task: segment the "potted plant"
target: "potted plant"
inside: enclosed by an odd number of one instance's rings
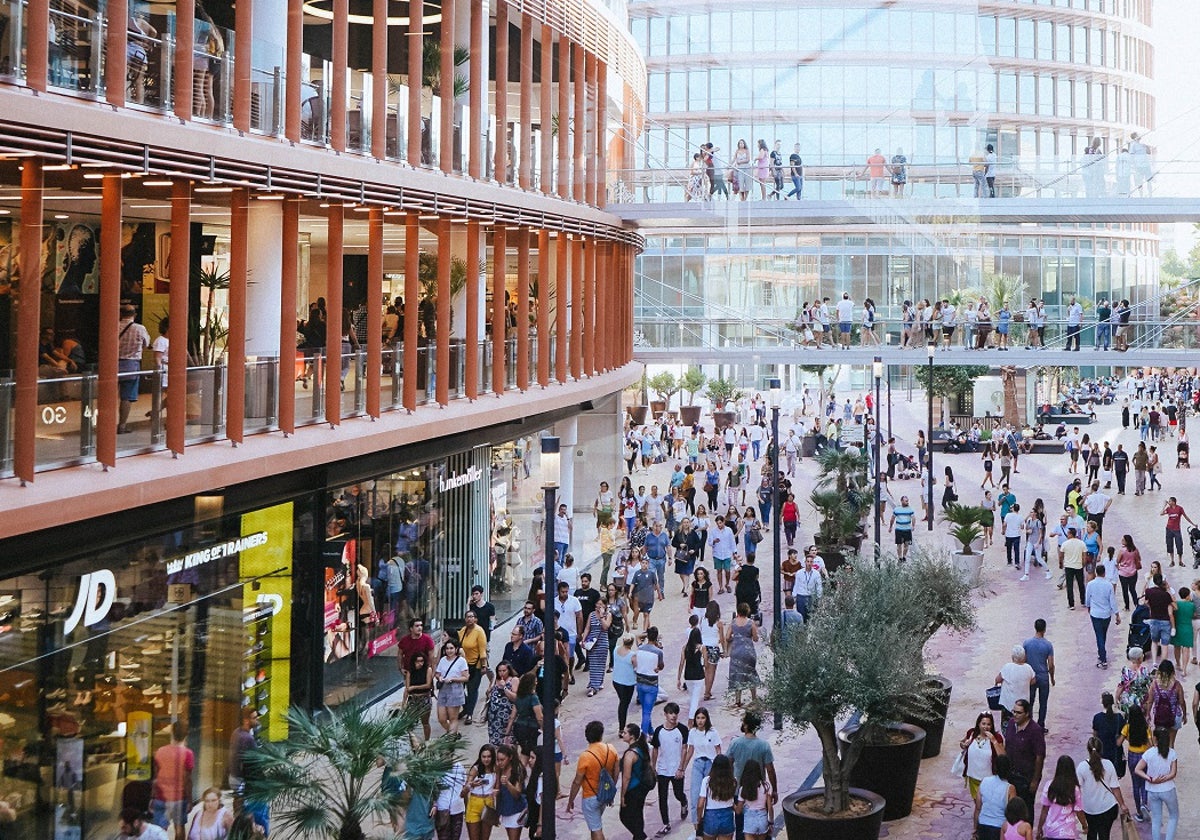
[[[785,798],[782,806],[790,840],[872,840],[878,837],[885,811],[885,796],[856,785],[856,769],[865,754],[878,748],[906,754],[888,759],[885,781],[895,783],[893,797],[902,804],[906,794],[910,805],[921,757],[921,731],[889,724],[929,702],[924,653],[928,628],[970,629],[974,623],[972,607],[963,585],[947,562],[919,559],[900,564],[888,561],[877,567],[869,563],[843,572],[843,584],[827,592],[810,612],[810,621],[780,642],[766,686],[766,706],[780,711],[800,732],[812,727],[821,742],[823,787],[803,790]],[[851,737],[838,738],[838,723],[854,712],[861,718]],[[962,594],[953,605],[931,604],[932,599],[958,586]]]
[[[651,414],[656,418],[666,412],[669,406],[671,397],[678,393],[679,387],[675,376],[668,371],[663,371],[650,378],[648,383],[650,388],[660,399],[650,402]]]
[[[867,477],[867,461],[865,456],[856,450],[837,450],[830,447],[824,449],[816,455],[819,467],[818,480],[809,501],[820,516],[814,542],[831,572],[842,564],[847,547],[856,552],[860,550],[865,536],[861,523],[863,516],[869,512],[872,502],[872,495]]]
[[[713,413],[714,425],[717,430],[721,430],[736,423],[736,412],[725,410],[727,403],[735,402],[744,396],[743,392],[737,388],[733,382],[722,378],[718,378],[708,381],[705,394],[712,403],[714,407]]]
[[[365,829],[379,820],[387,821],[392,811],[420,797],[426,808],[443,775],[453,767],[462,740],[459,734],[441,736],[411,748],[413,733],[420,724],[420,710],[411,706],[383,715],[375,714],[366,704],[350,701],[334,709],[313,713],[294,707],[288,713],[288,738],[263,744],[247,752],[246,797],[249,802],[270,807],[273,825],[282,827],[281,836],[335,840],[365,840]],[[375,771],[380,761],[403,783],[403,790],[384,785]]]
[[[682,422],[690,426],[698,424],[700,419],[701,411],[700,407],[694,404],[695,396],[705,385],[707,381],[706,375],[697,368],[690,368],[677,380],[680,389],[686,397],[686,402],[680,408],[680,417]]]
[[[644,369],[642,376],[625,390],[635,398],[635,404],[627,408],[631,423],[635,426],[643,426],[646,422],[649,408],[648,401],[649,378]]]
[[[973,586],[979,586],[983,560],[983,555],[978,552],[976,544],[982,537],[982,523],[988,511],[981,507],[955,504],[950,504],[943,515],[943,519],[951,524],[950,534],[961,548],[952,555],[954,566],[968,583]]]

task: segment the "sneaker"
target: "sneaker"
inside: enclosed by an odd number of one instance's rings
[[[1052,577],[1051,571],[1047,570],[1045,574],[1045,579],[1049,581]]]
[[[689,813],[688,806],[685,802],[681,806],[681,811],[680,818],[681,822],[686,821]]]
[[[1027,581],[1029,580],[1029,576],[1028,574],[1024,574],[1018,579],[1021,581]]]

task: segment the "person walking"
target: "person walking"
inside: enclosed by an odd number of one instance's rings
[[[651,760],[656,775],[658,807],[663,826],[655,836],[664,837],[672,831],[669,811],[670,799],[669,793],[673,793],[675,800],[680,803],[680,821],[688,818],[688,800],[684,792],[685,760],[685,746],[689,732],[688,727],[679,723],[680,706],[670,700],[663,707],[664,723],[655,728],[650,740]]]
[[[619,817],[621,824],[631,833],[631,840],[646,840],[644,809],[646,797],[650,792],[654,777],[648,745],[642,729],[636,724],[631,723],[622,729],[621,738],[626,747],[620,763],[620,798]]]
[[[1032,813],[1032,803],[1040,785],[1045,757],[1045,730],[1031,718],[1031,704],[1023,698],[1014,701],[1011,716],[1003,728],[1006,752],[1011,762],[1012,770],[1011,780],[1018,796],[1024,800]]]
[[[1127,766],[1130,772],[1134,804],[1133,817],[1137,822],[1142,822],[1148,812],[1146,792],[1145,788],[1146,780],[1135,771],[1144,754],[1151,746],[1151,734],[1141,705],[1135,704],[1129,708],[1127,722],[1122,728],[1117,740],[1118,748],[1127,748],[1128,754]]]
[[[1120,610],[1114,589],[1107,578],[1105,564],[1095,563],[1095,578],[1087,584],[1084,601],[1084,606],[1088,609],[1096,639],[1098,659],[1097,668],[1108,669],[1106,646],[1107,633],[1111,622],[1114,618],[1118,627],[1121,622]]]
[[[578,756],[576,774],[571,787],[566,809],[568,814],[572,814],[577,795],[582,793],[582,812],[592,840],[605,840],[603,825],[604,812],[612,800],[606,796],[602,796],[601,773],[606,772],[614,781],[619,775],[617,752],[612,746],[603,742],[604,727],[601,721],[591,721],[585,727],[585,736],[589,746]]]
[[[1195,523],[1178,502],[1175,496],[1171,496],[1159,515],[1167,517],[1165,533],[1166,548],[1171,566],[1176,566],[1176,554],[1179,558],[1179,565],[1185,565],[1183,550],[1183,543],[1181,527],[1181,520],[1185,519],[1194,527]]]
[[[1010,801],[1018,796],[1015,786],[1010,782],[1011,764],[1007,755],[998,752],[992,760],[991,773],[980,780],[974,795],[976,836],[980,840],[1002,840],[1001,832],[1005,823],[1005,811]]]
[[[613,658],[612,675],[613,686],[618,696],[618,721],[620,729],[624,731],[627,720],[628,710],[634,695],[636,684],[636,671],[633,663],[634,651],[634,636],[630,634],[622,637]]]
[[[642,723],[641,732],[651,731],[652,712],[659,690],[659,673],[663,670],[665,663],[658,628],[651,625],[645,632],[646,640],[633,655],[633,663],[636,675],[636,691],[639,705],[641,709]]]
[[[689,727],[683,762],[685,768],[690,761],[692,767],[690,789],[691,817],[694,836],[700,836],[699,804],[700,789],[703,782],[708,776],[714,760],[721,752],[721,739],[717,730],[713,728],[708,710],[703,707],[696,709],[693,721],[693,726]]]
[[[1067,538],[1060,546],[1059,568],[1065,572],[1066,578],[1065,584],[1069,610],[1075,610],[1074,593],[1077,588],[1082,605],[1085,598],[1084,579],[1084,562],[1087,549],[1086,545],[1079,535],[1075,527],[1066,527]]]
[[[1036,837],[1045,840],[1077,840],[1076,823],[1087,832],[1088,822],[1083,810],[1075,765],[1069,755],[1060,755],[1057,761],[1054,774],[1046,789],[1039,798],[1040,814],[1035,826],[1040,825],[1040,830],[1036,831]]]
[[[1175,840],[1179,816],[1178,800],[1175,780],[1178,770],[1176,753],[1170,744],[1171,734],[1167,729],[1159,728],[1154,731],[1155,745],[1144,752],[1133,772],[1144,780],[1152,826],[1151,837],[1155,840]],[[1163,818],[1164,809],[1166,813],[1165,825]]]
[[[1045,729],[1049,690],[1055,683],[1055,665],[1053,644],[1045,636],[1047,624],[1044,618],[1037,618],[1034,623],[1035,635],[1023,642],[1022,647],[1026,656],[1026,661],[1033,670],[1037,681],[1030,687],[1029,698],[1031,709],[1037,697],[1038,708],[1037,723]]]
[[[741,805],[737,796],[737,782],[729,756],[719,755],[714,760],[708,776],[701,782],[697,807],[702,835],[705,840],[729,840],[735,832],[736,828],[735,812],[741,812]]]
[[[607,600],[602,599],[597,601],[594,610],[589,614],[586,633],[581,644],[587,658],[589,681],[587,696],[592,697],[603,688],[605,675],[609,660],[609,647],[610,643],[609,632],[613,620]]]
[[[1142,561],[1138,550],[1131,535],[1125,534],[1122,538],[1121,548],[1118,554],[1117,561],[1118,576],[1124,603],[1124,610],[1129,612],[1131,599],[1134,607],[1138,607],[1139,599],[1137,591],[1138,574],[1142,567]]]

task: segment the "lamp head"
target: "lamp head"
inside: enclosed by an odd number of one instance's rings
[[[882,378],[884,369],[882,359],[879,357],[875,357],[873,364],[873,376],[877,381]]]
[[[541,440],[541,447],[540,464],[542,476],[543,486],[548,487],[558,487],[560,482],[560,439],[555,436],[543,436]]]

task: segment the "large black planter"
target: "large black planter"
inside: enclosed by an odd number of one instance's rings
[[[631,421],[634,426],[640,426],[645,424],[647,418],[648,406],[642,405],[628,407],[627,410]]]
[[[904,722],[918,726],[926,731],[922,759],[939,756],[944,735],[948,707],[953,684],[943,676],[938,675],[929,677],[925,684],[934,691],[925,714],[905,716]]]
[[[812,788],[799,791],[784,798],[782,807],[788,840],[877,840],[881,832],[885,803],[882,797],[870,791],[852,787],[850,793],[852,797],[869,804],[868,810],[861,815],[849,816],[799,813],[796,804],[813,799],[821,799],[824,794],[823,788]]]
[[[889,821],[907,817],[911,812],[925,739],[925,731],[917,726],[905,723],[888,723],[887,728],[889,734],[903,733],[907,738],[895,744],[891,739],[881,743],[868,743],[863,746],[858,759],[850,773],[850,784],[876,793],[886,800],[882,820]],[[839,738],[847,742],[857,735],[861,727],[856,726],[839,731]]]
[[[701,406],[688,405],[681,406],[679,410],[681,422],[689,426],[693,426],[699,423],[701,414]]]

